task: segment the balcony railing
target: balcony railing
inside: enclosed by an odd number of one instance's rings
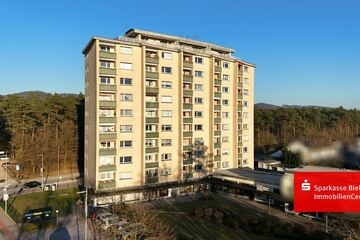
[[[183,175],[183,179],[186,180],[193,178],[193,173],[184,173]]]
[[[114,59],[116,59],[116,54],[117,53],[113,52],[99,51],[99,58]]]
[[[158,168],[159,166],[159,162],[147,162],[149,163],[145,163],[145,168]]]
[[[117,118],[115,117],[99,117],[99,122],[102,123],[115,123],[117,122]]]
[[[99,90],[102,91],[113,91],[115,92],[117,88],[116,89],[116,85],[108,84],[100,84],[99,86]]]
[[[158,138],[159,136],[159,132],[146,132],[146,138]]]
[[[214,157],[214,161],[220,161],[221,159],[221,155],[215,155]]]
[[[157,102],[146,102],[146,108],[159,108],[159,103]]]
[[[214,143],[214,148],[221,148],[221,143]]]
[[[240,88],[242,87],[242,82],[237,82],[237,87]]]
[[[117,152],[115,148],[108,148],[106,149],[99,149],[99,155],[101,156],[116,155]]]
[[[99,135],[99,139],[102,140],[116,140],[117,136],[116,132],[111,132],[113,133],[100,133]]]
[[[214,97],[217,98],[221,98],[221,93],[219,92],[214,92]]]
[[[109,181],[104,181],[98,182],[98,189],[104,189],[115,188],[116,186],[116,182],[113,180]]]
[[[216,71],[214,72],[221,72],[221,69],[223,69],[219,66],[215,66],[214,70]]]
[[[150,148],[146,148],[145,151],[147,153],[158,153],[159,152],[159,148],[157,147],[152,147]]]
[[[185,61],[184,59],[183,63],[183,67],[188,68],[193,68],[193,63],[189,61]]]
[[[193,118],[183,118],[183,123],[192,123],[193,122]]]
[[[214,123],[216,124],[220,124],[221,122],[221,118],[219,117],[215,118],[214,119]]]
[[[183,137],[192,137],[193,136],[193,132],[191,131],[184,131],[183,133]]]
[[[146,71],[146,75],[145,73],[146,78],[157,79],[159,79],[159,73],[157,72],[152,72]]]
[[[116,69],[112,68],[108,68],[100,67],[99,69],[99,73],[102,75],[116,75]]]
[[[145,184],[154,184],[159,182],[159,177],[157,176],[153,176],[155,177],[145,177]]]
[[[159,57],[157,56],[146,56],[146,63],[158,64],[159,62]]]
[[[193,91],[192,90],[184,89],[183,90],[183,95],[186,96],[193,96]]]
[[[214,106],[214,110],[221,110],[221,105],[219,104],[215,105]]]
[[[109,108],[116,108],[116,101],[100,100],[99,103],[99,107],[103,107],[107,108],[111,107]]]
[[[99,172],[103,172],[116,171],[116,165],[114,164],[110,164],[106,165],[103,165],[99,166]]]
[[[146,123],[159,123],[159,117],[146,117]]]
[[[183,77],[183,81],[192,82],[193,82],[193,76],[191,75],[185,75],[184,73]]]
[[[157,87],[146,87],[146,93],[149,94],[158,94],[159,92],[159,88]]]
[[[221,131],[214,131],[214,136],[220,136],[221,135]]]
[[[193,162],[193,160],[191,159],[184,159],[183,161],[183,165],[191,165]]]
[[[193,149],[193,146],[191,145],[186,145],[184,146],[183,147],[183,151],[188,151]]]
[[[217,79],[215,79],[214,82],[215,85],[220,85],[221,87],[221,80]]]
[[[189,103],[183,103],[183,109],[192,109],[193,108],[193,104]]]

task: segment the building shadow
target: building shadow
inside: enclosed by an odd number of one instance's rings
[[[50,235],[49,240],[71,240],[70,234],[69,233],[66,227],[60,226],[57,228],[56,228],[54,232]]]

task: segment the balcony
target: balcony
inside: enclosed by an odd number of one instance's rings
[[[191,75],[185,75],[184,73],[183,77],[183,81],[189,82],[193,82],[193,76]]]
[[[112,181],[102,181],[100,182],[99,180],[98,185],[98,189],[105,189],[114,188],[116,187],[116,183],[113,179]]]
[[[215,155],[214,157],[214,161],[221,161],[221,155]]]
[[[183,161],[183,165],[192,165],[193,164],[193,160],[191,159],[184,159]]]
[[[221,86],[221,80],[217,79],[215,79],[214,82],[215,85],[217,85]]]
[[[221,135],[221,131],[214,131],[214,136],[220,136]]]
[[[239,135],[243,134],[243,130],[242,129],[238,129],[238,135]]]
[[[193,123],[193,118],[183,118],[183,123]]]
[[[99,117],[99,122],[102,123],[116,123],[117,121],[116,117]]]
[[[220,66],[216,66],[215,64],[215,69],[214,67],[215,72],[221,72],[222,68]]]
[[[242,105],[238,105],[238,111],[242,111]]]
[[[242,82],[237,82],[237,86],[238,88],[242,88]]]
[[[113,52],[99,51],[99,58],[114,59],[116,59],[116,53]]]
[[[153,176],[155,177],[145,177],[145,184],[154,184],[159,182],[159,177],[157,176]]]
[[[221,148],[221,143],[214,143],[214,148]]]
[[[193,62],[187,61],[184,60],[183,63],[183,67],[188,68],[193,68]]]
[[[105,156],[112,155],[116,155],[116,153],[117,153],[115,148],[109,148],[107,149],[99,149],[99,156]]]
[[[111,91],[115,92],[116,90],[116,85],[108,84],[100,84],[99,86],[99,90],[102,91]]]
[[[192,137],[193,136],[193,132],[191,131],[184,131],[183,133],[183,137]]]
[[[243,154],[240,153],[239,152],[237,157],[240,159],[242,159],[243,158]]]
[[[217,117],[219,118],[214,118],[214,123],[216,124],[220,124],[221,122],[221,118]]]
[[[116,132],[111,132],[113,133],[99,133],[99,140],[116,140],[117,136]]]
[[[192,90],[184,89],[183,90],[183,95],[186,96],[193,96],[193,91]]]
[[[157,72],[149,72],[147,71],[145,75],[147,79],[148,78],[155,79],[159,79],[159,73]]]
[[[193,104],[191,103],[183,103],[183,109],[192,109],[193,108]]]
[[[183,175],[183,179],[186,180],[193,178],[193,173],[184,173]]]
[[[157,64],[159,63],[159,57],[157,56],[146,56],[146,63]]]
[[[159,117],[146,117],[146,123],[159,123]]]
[[[110,68],[108,68],[100,67],[99,70],[100,75],[116,75],[116,69]]]
[[[183,146],[183,151],[192,151],[193,147],[192,145],[187,145]]]
[[[243,145],[243,143],[242,142],[238,142],[237,145],[238,147],[242,147]]]
[[[159,88],[157,87],[146,87],[146,94],[158,94],[159,92]]]
[[[146,148],[145,151],[147,153],[158,153],[159,152],[159,148],[157,147],[149,147],[151,148]]]
[[[236,94],[238,95],[238,99],[241,100],[242,98],[242,94],[240,93]]]
[[[214,97],[217,98],[221,98],[221,93],[219,92],[214,92]]]
[[[99,104],[100,109],[101,107],[110,108],[116,108],[116,101],[101,100],[100,99]]]
[[[221,105],[219,104],[215,105],[214,106],[214,110],[221,110]]]
[[[159,167],[159,163],[157,162],[148,162],[150,163],[145,163],[145,168],[158,168]]]
[[[146,108],[159,108],[159,103],[157,102],[146,102]]]
[[[110,164],[106,165],[103,165],[99,166],[99,172],[103,172],[116,171],[116,165],[114,164]]]
[[[146,138],[158,138],[159,136],[159,132],[146,132]]]

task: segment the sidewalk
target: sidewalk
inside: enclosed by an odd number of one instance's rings
[[[0,232],[9,240],[14,240],[16,239],[15,235],[18,231],[18,229],[16,223],[7,215],[6,214],[2,208],[0,208]]]

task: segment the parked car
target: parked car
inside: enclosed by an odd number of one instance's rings
[[[108,228],[112,226],[118,221],[118,217],[113,215],[113,214],[106,212],[102,213],[99,213],[97,216],[97,221],[99,222],[100,226],[103,230],[107,230]]]
[[[3,162],[1,166],[4,168],[9,167],[15,167],[16,165],[16,164],[9,162],[4,162],[4,164]]]
[[[41,186],[41,183],[36,181],[31,181],[26,183],[25,183],[23,187],[25,189],[27,189],[39,187]]]

